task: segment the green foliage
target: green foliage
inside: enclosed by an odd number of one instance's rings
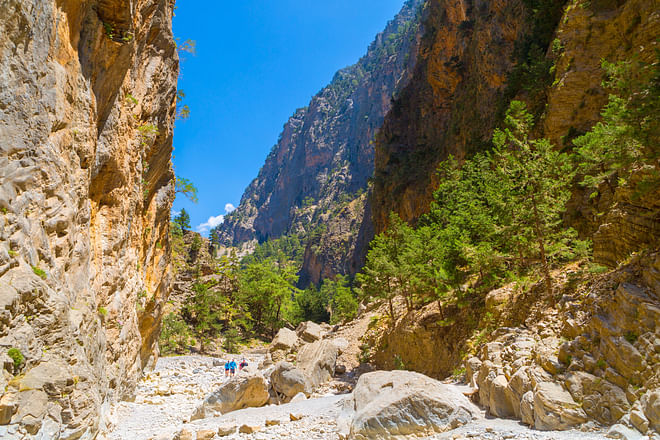
[[[40,277],[41,279],[46,280],[47,278],[47,273],[42,269],[36,266],[32,266],[33,273]]]
[[[158,129],[155,125],[151,124],[144,123],[138,127],[138,130],[140,138],[141,144],[145,146],[152,143],[156,138],[160,134]]]
[[[229,353],[237,353],[239,350],[241,338],[239,332],[237,328],[230,328],[223,334],[224,338],[223,343],[223,348]]]
[[[309,287],[295,295],[294,312],[295,321],[299,322],[306,321],[311,321],[319,323],[326,322],[330,319],[330,315],[328,308],[331,293],[326,285],[328,283],[327,279],[319,290],[314,285],[310,285]]]
[[[97,311],[100,316],[105,317],[108,315],[108,312],[106,308],[102,306],[99,306]]]
[[[429,212],[414,229],[392,214],[387,230],[372,241],[362,273],[356,276],[361,294],[371,299],[387,300],[391,321],[397,320],[392,303],[395,296],[403,296],[408,310],[437,300],[444,320],[443,304],[454,297],[460,298],[471,291],[486,291],[500,284],[514,271],[522,273],[538,265],[543,271],[548,292],[553,290],[549,269],[554,262],[566,261],[588,255],[590,243],[579,240],[575,231],[564,226],[561,221],[569,195],[574,171],[568,155],[554,149],[547,139],[530,139],[533,118],[521,102],[513,101],[506,115],[503,128],[496,130],[493,137],[494,152],[478,154],[461,164],[452,158],[441,164],[438,171],[438,188]]]
[[[562,227],[561,218],[570,195],[570,187],[574,174],[574,169],[568,155],[554,149],[552,145],[547,139],[533,140],[529,138],[532,127],[533,118],[526,110],[524,103],[513,100],[505,117],[505,128],[495,130],[493,141],[496,148],[494,158],[497,175],[501,182],[502,194],[507,207],[504,217],[507,233],[523,255],[532,255],[540,259],[548,292],[552,292],[552,284],[548,265],[550,260],[554,259],[563,252],[570,252],[571,239],[576,239],[574,231]]]
[[[191,181],[185,178],[177,176],[175,184],[175,192],[183,195],[191,201],[191,202],[196,203],[198,202],[197,189]]]
[[[262,261],[251,261],[243,264],[239,273],[239,288],[237,294],[237,301],[244,306],[249,313],[248,320],[256,331],[269,333],[272,338],[276,331],[283,326],[286,322],[294,320],[293,299],[294,295],[298,290],[294,287],[297,280],[296,269],[285,261],[270,258]]]
[[[637,341],[638,337],[639,337],[637,333],[630,331],[626,333],[625,333],[624,337],[628,343],[633,344]]]
[[[180,316],[173,313],[170,313],[163,318],[161,332],[159,338],[159,345],[162,353],[165,355],[177,353],[184,353],[190,345],[194,342],[190,331],[187,325]]]
[[[7,353],[7,354],[13,361],[14,367],[14,371],[18,371],[24,363],[25,359],[23,355],[19,349],[15,348],[10,348]]]
[[[660,172],[657,161],[660,156],[660,120],[658,116],[660,109],[660,54],[656,51],[656,62],[651,65],[634,60],[613,64],[603,61],[602,65],[607,77],[603,85],[613,92],[602,112],[603,120],[595,125],[587,134],[572,140],[577,149],[578,166],[584,175],[582,184],[596,191],[599,185],[606,181],[616,182],[620,185],[629,186],[628,181],[633,170],[645,169],[645,176],[632,187],[637,196],[654,189],[660,184]]]
[[[188,105],[182,104],[183,100],[185,97],[185,93],[183,90],[179,89],[176,96],[176,116],[175,116],[177,120],[184,120],[189,118],[190,114],[190,109]]]
[[[222,317],[222,306],[225,301],[221,293],[214,289],[210,289],[208,285],[198,282],[193,285],[193,295],[187,299],[182,309],[182,315],[187,323],[191,325],[193,335],[196,337],[200,344],[200,351],[204,352],[205,346],[209,341],[218,336],[223,328],[221,321]]]
[[[553,81],[553,73],[554,61],[546,56],[556,28],[561,18],[566,0],[525,0],[530,24],[530,30],[521,40],[516,42],[514,57],[516,61],[516,65],[509,76],[502,101],[502,106],[498,112],[502,116],[509,101],[522,92],[526,95],[526,100],[532,104],[531,112],[536,116],[540,115],[543,110],[546,100],[546,91]],[[553,49],[559,46],[553,45]]]
[[[395,370],[405,370],[406,368],[404,363],[400,355],[396,354],[395,353],[394,360]]]
[[[326,289],[330,297],[330,309],[331,313],[330,320],[331,325],[344,322],[351,320],[356,317],[358,306],[358,302],[349,285],[349,280],[342,275],[338,275],[335,281],[325,279],[321,289]]]
[[[194,40],[188,39],[183,42],[184,43],[179,43],[179,39],[178,38],[174,40],[177,45],[177,50],[178,50],[180,54],[185,53],[191,54],[191,55],[195,56],[196,54],[196,41]]]
[[[178,230],[182,232],[191,229],[190,222],[190,217],[186,210],[182,209],[180,213],[175,217],[173,218],[172,222]]]
[[[137,105],[138,104],[138,100],[130,93],[127,93],[125,97],[125,100],[129,103],[133,105]]]

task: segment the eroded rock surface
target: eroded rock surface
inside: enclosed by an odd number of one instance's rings
[[[0,249],[0,353],[16,347],[26,359],[17,371],[3,371],[1,438],[92,438],[103,420],[99,417],[105,403],[132,395],[141,371],[157,355],[154,350],[162,308],[169,290],[169,213],[174,193],[171,155],[178,58],[171,31],[172,2],[163,0],[110,0],[87,2],[63,0],[7,0],[0,6]]]
[[[269,399],[268,388],[268,383],[261,373],[251,373],[241,372],[223,384],[216,390],[206,397],[203,404],[199,407],[193,415],[192,420],[196,419],[203,418],[214,411],[222,414],[241,409],[251,407],[259,407],[267,403]]]
[[[543,320],[532,328],[499,328],[495,341],[485,344],[477,357],[467,361],[467,379],[479,387],[479,402],[494,416],[518,418],[540,430],[559,430],[579,427],[588,421],[606,425],[619,424],[646,434],[657,430],[660,389],[658,370],[660,363],[660,341],[657,334],[660,322],[660,253],[645,253],[638,256],[628,265],[598,280],[578,298],[566,298],[559,312],[549,312]]]
[[[480,414],[478,408],[461,393],[455,389],[418,373],[405,371],[378,371],[361,375],[353,394],[354,408],[355,412],[350,423],[350,438],[359,439],[390,439],[398,436],[427,435],[450,430],[466,424]]]

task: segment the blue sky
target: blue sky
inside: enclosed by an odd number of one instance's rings
[[[204,231],[220,222],[223,215],[237,205],[245,188],[257,174],[288,117],[298,108],[307,105],[311,97],[330,81],[335,71],[357,61],[366,51],[368,45],[402,6],[405,0],[234,0],[178,0],[173,33],[182,42],[188,39],[196,40],[197,56],[184,54],[179,85],[186,95],[184,102],[192,109],[190,119],[176,122],[174,141],[175,174],[192,180],[199,190],[199,204],[193,204],[181,196],[177,196],[173,210],[178,212],[183,206],[190,213],[192,226]]]

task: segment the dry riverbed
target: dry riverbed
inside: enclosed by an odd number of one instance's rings
[[[196,436],[207,439],[220,438],[216,433],[220,430],[232,427],[256,431],[251,433],[235,432],[223,438],[264,440],[273,439],[293,439],[300,440],[323,439],[340,440],[339,427],[345,395],[317,394],[306,400],[277,406],[273,405],[236,411],[223,415],[190,422],[191,415],[207,394],[226,381],[222,366],[213,366],[213,358],[198,356],[179,356],[159,359],[155,370],[145,376],[138,386],[135,402],[120,402],[111,408],[107,427],[103,429],[99,438],[110,440],[171,440],[183,430],[190,432],[193,440]],[[532,430],[513,420],[491,419],[483,417],[461,428],[433,436],[428,439],[482,439],[486,440],[515,439],[552,440],[558,439],[593,440],[606,438],[601,431],[590,431],[544,432]],[[254,366],[262,359],[257,355],[247,357]]]

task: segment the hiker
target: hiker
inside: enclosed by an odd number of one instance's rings
[[[229,360],[227,360],[224,365],[225,373],[225,377],[227,377],[229,376],[230,368],[231,364]]]
[[[234,359],[233,358],[229,365],[230,369],[230,374],[232,378],[235,374],[235,370],[236,372],[237,365]]]
[[[243,358],[240,363],[239,366],[239,371],[240,371],[244,368],[248,366],[248,364],[245,358]]]

